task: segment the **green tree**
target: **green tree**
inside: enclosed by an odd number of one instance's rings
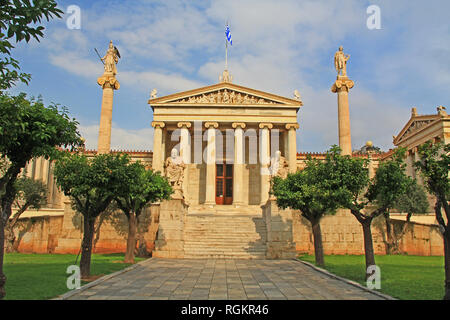
[[[316,264],[320,266],[324,266],[324,256],[320,222],[323,216],[327,214],[334,214],[339,207],[341,194],[343,190],[340,186],[339,176],[336,176],[334,171],[336,156],[340,150],[336,147],[334,147],[327,153],[325,161],[308,159],[305,169],[288,175],[286,179],[275,177],[273,181],[273,192],[277,199],[277,204],[281,209],[289,208],[301,211],[301,215],[311,223],[314,242],[315,256]]]
[[[7,159],[8,164],[7,169],[2,172],[0,178],[0,299],[5,296],[4,285],[6,278],[3,273],[3,264],[4,242],[5,237],[4,228],[11,215],[11,207],[16,194],[16,181],[21,171],[31,159],[37,157],[54,158],[59,152],[57,148],[74,148],[82,144],[77,128],[78,122],[69,117],[67,109],[53,105],[46,107],[41,100],[28,99],[24,93],[14,97],[4,93],[0,97],[0,154],[2,159]]]
[[[27,83],[31,80],[31,75],[24,73],[20,73],[19,62],[11,57],[11,50],[14,48],[13,41],[14,36],[16,43],[24,40],[28,42],[33,38],[38,41],[44,36],[43,32],[45,28],[41,25],[44,19],[48,21],[54,17],[60,18],[63,13],[57,6],[56,1],[50,0],[4,0],[0,2],[0,91],[11,88],[17,81]]]
[[[16,180],[16,195],[14,200],[14,204],[17,210],[13,218],[8,220],[5,227],[6,248],[6,252],[16,252],[19,244],[15,236],[14,230],[21,215],[28,209],[34,209],[38,210],[47,203],[47,188],[45,184],[38,180],[34,180],[26,176],[22,176]]]
[[[375,259],[371,227],[374,219],[381,215],[394,206],[399,197],[406,192],[409,179],[405,172],[405,165],[403,161],[405,149],[397,149],[393,155],[392,159],[381,163],[377,170],[374,178],[369,181],[368,174],[365,163],[356,158],[336,156],[337,161],[334,170],[336,175],[341,182],[337,187],[344,189],[341,193],[340,201],[343,208],[349,209],[351,214],[355,217],[362,226],[363,231],[366,269],[370,266],[375,265]],[[366,272],[366,277],[370,275]]]
[[[54,173],[57,183],[64,193],[71,198],[73,207],[77,211],[83,215],[83,235],[80,265],[81,277],[88,277],[90,273],[91,258],[96,219],[103,212],[107,209],[117,194],[122,194],[127,187],[124,183],[128,178],[124,169],[130,162],[129,156],[125,154],[102,154],[89,158],[84,155],[74,154],[68,153],[56,162]]]
[[[146,170],[144,165],[139,162],[134,162],[124,167],[126,180],[122,181],[124,187],[121,194],[118,194],[115,198],[118,208],[124,213],[128,220],[128,229],[127,246],[124,263],[134,263],[136,243],[137,225],[138,219],[144,208],[150,203],[170,198],[170,196],[173,192],[171,187],[166,178],[161,176],[159,173],[155,173],[151,170]]]
[[[384,214],[386,226],[386,237],[385,242],[388,255],[389,254],[400,254],[399,243],[406,232],[413,214],[424,214],[428,212],[429,206],[427,195],[424,188],[418,184],[416,180],[411,178],[408,182],[406,192],[400,196],[394,204],[394,209],[398,212],[407,213],[405,223],[401,225],[400,229],[396,230],[395,226],[391,221],[389,208]]]
[[[442,142],[434,144],[428,142],[417,148],[421,159],[415,163],[415,167],[419,169],[424,177],[424,181],[429,192],[436,197],[436,203],[434,209],[436,218],[438,222],[443,235],[444,242],[445,276],[445,293],[444,300],[450,300],[450,217],[450,207],[449,203],[450,195],[450,183],[449,179],[450,157],[450,144],[443,144]],[[442,210],[444,210],[446,221],[443,219]]]

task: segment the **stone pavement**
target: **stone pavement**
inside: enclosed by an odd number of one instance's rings
[[[200,260],[151,258],[141,263],[133,269],[115,276],[74,295],[68,298],[78,300],[83,299],[96,300],[100,299],[167,300],[248,300],[276,300],[331,299],[335,300],[362,299],[378,300],[384,298],[321,273],[302,263],[292,260]]]

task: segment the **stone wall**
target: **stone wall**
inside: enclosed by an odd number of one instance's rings
[[[16,236],[20,236],[19,252],[28,253],[47,253],[70,254],[78,254],[81,245],[82,235],[79,227],[82,222],[80,215],[75,216],[75,212],[71,209],[69,204],[67,203],[63,214],[59,216],[43,216],[29,217],[19,220],[20,222],[15,230]],[[94,234],[94,239],[98,237],[95,247],[94,253],[108,253],[125,252],[126,248],[126,240],[128,225],[125,215],[121,221],[122,225],[106,221],[102,223],[98,233]],[[152,206],[146,208],[142,215],[145,219],[146,227],[140,226],[139,229],[150,253],[155,247],[155,241],[159,223],[159,206]]]
[[[325,254],[355,254],[360,255],[364,254],[363,237],[362,228],[360,224],[352,214],[342,211],[333,216],[325,216],[321,222],[321,227],[324,250]],[[443,239],[438,227],[439,226],[416,223],[411,223],[401,241],[399,247],[401,251],[406,254],[427,256],[432,255],[443,255]],[[310,223],[304,218],[297,213],[293,213],[293,218],[294,240],[296,244],[296,249],[298,253],[303,253],[314,254],[313,238]],[[384,218],[380,217],[375,219],[372,226],[373,240],[375,254],[386,254],[386,246],[384,240],[384,232],[380,232],[381,228],[385,230],[385,225]],[[400,221],[393,221],[394,224],[403,224],[406,222]]]
[[[57,215],[51,215],[28,217],[20,219],[20,223],[16,230],[16,235],[21,238],[19,251],[25,253],[64,253],[78,254],[82,237],[80,230],[74,226],[74,211],[66,205],[64,213]],[[321,225],[325,254],[364,254],[362,228],[355,218],[350,213],[341,212],[333,216],[327,216],[323,218]],[[400,243],[400,251],[412,255],[443,255],[443,242],[442,237],[437,226],[419,223],[411,223]],[[103,253],[124,252],[126,247],[126,234],[119,232],[110,222],[105,222],[101,227],[98,241],[94,253]],[[292,217],[293,239],[298,253],[314,253],[310,223],[294,211]],[[148,208],[148,229],[143,234],[148,251],[154,251],[160,217],[160,205],[153,205]],[[386,254],[386,248],[380,228],[386,228],[382,218],[374,221],[372,228],[375,254]],[[169,223],[164,232],[164,237],[178,238],[182,236],[182,228],[178,219],[172,220],[176,216],[175,212],[165,218]],[[121,229],[127,230],[126,218]],[[397,220],[393,224],[403,224],[403,221]],[[275,231],[269,226],[268,233]],[[176,251],[174,246],[170,251]],[[184,211],[181,207],[179,211]]]

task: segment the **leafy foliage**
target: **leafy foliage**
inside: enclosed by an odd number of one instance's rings
[[[17,195],[16,196],[15,203],[19,210],[24,211],[29,208],[39,209],[46,204],[47,200],[47,189],[46,185],[42,182],[38,180],[34,180],[28,177],[24,176],[17,179],[16,184]]]
[[[27,83],[31,80],[31,75],[24,73],[19,73],[20,68],[18,61],[11,57],[11,49],[14,49],[13,40],[14,36],[16,43],[24,40],[28,42],[33,38],[38,41],[44,36],[43,32],[45,28],[41,24],[44,19],[48,21],[54,17],[60,18],[63,13],[57,6],[56,1],[52,0],[4,0],[0,2],[0,90],[10,89],[17,81]]]
[[[127,178],[123,169],[129,162],[129,156],[125,154],[119,154],[115,155],[109,154],[103,154],[90,158],[84,155],[67,153],[56,162],[54,173],[58,185],[66,195],[70,197],[73,201],[73,205],[78,212],[82,213],[85,219],[94,219],[109,206],[115,195],[123,189],[123,183]]]
[[[393,207],[400,212],[404,212],[410,214],[423,214],[429,212],[429,205],[427,195],[423,186],[419,185],[415,179],[411,179],[406,188],[406,192],[399,196],[399,197]]]
[[[166,199],[169,199],[173,191],[167,179],[158,173],[155,173],[151,170],[146,170],[144,165],[139,162],[135,162],[123,167],[126,178],[123,182],[121,193],[116,195],[115,199],[119,208],[127,215],[134,213],[138,216],[146,205],[153,202]]]

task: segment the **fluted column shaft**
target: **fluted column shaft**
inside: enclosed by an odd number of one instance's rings
[[[158,171],[162,173],[163,173],[163,161],[164,163],[163,154],[163,128],[165,127],[165,123],[163,122],[152,122],[152,127],[154,127],[154,134],[153,151],[152,168],[154,172]]]
[[[234,149],[234,160],[233,183],[233,205],[240,205],[244,204],[244,184],[243,179],[245,162],[243,130],[247,125],[244,123],[233,123],[232,126],[235,130],[234,131],[235,142]]]
[[[291,173],[295,173],[297,169],[297,163],[296,165],[297,156],[296,135],[296,131],[299,127],[300,126],[296,123],[292,123],[294,124],[288,124],[287,123],[286,128],[288,131],[288,154],[287,159],[288,157],[289,171]]]
[[[218,122],[206,122],[205,125],[207,129],[207,148],[206,171],[206,195],[205,204],[210,206],[215,205],[215,195],[216,157],[216,131],[215,131],[218,127]]]
[[[270,133],[269,129],[273,129],[273,125],[269,123],[262,123],[259,125],[260,131],[260,164],[261,180],[260,185],[261,191],[260,200],[261,205],[265,204],[269,198],[270,184],[270,174],[269,170],[270,162]]]

